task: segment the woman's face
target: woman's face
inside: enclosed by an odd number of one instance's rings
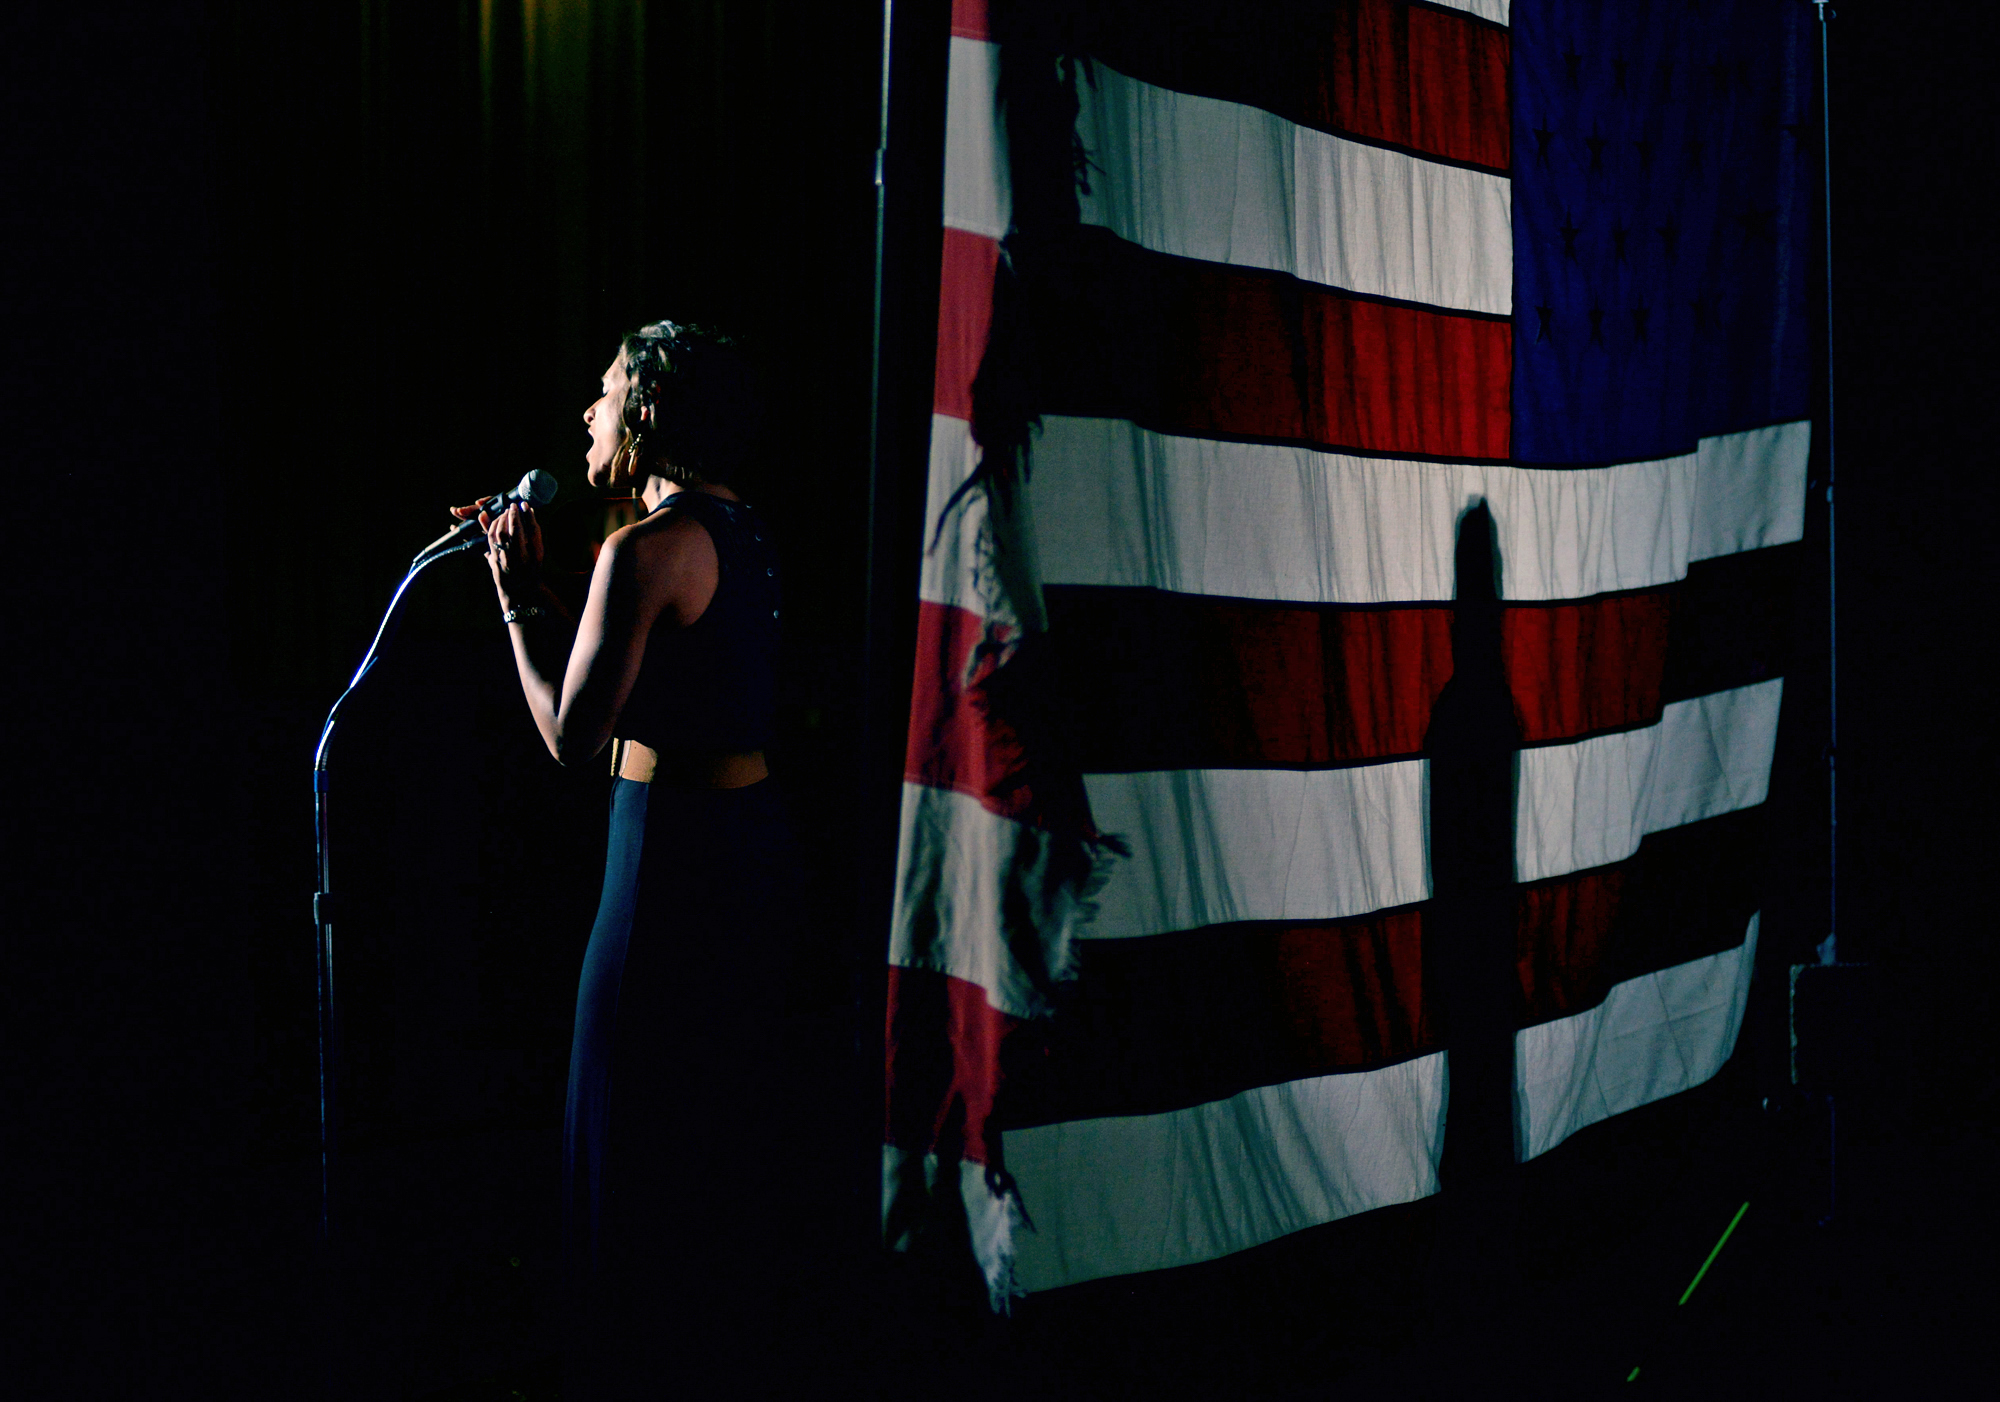
[[[623,413],[628,383],[622,352],[604,373],[601,382],[601,395],[584,413],[583,418],[592,440],[587,455],[587,479],[592,486],[601,489],[611,485],[608,480],[612,462],[625,436]]]

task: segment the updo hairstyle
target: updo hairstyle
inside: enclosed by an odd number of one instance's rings
[[[638,481],[653,473],[681,486],[728,484],[753,457],[761,426],[761,407],[753,373],[736,339],[708,329],[660,320],[624,337],[620,349],[629,385],[621,414],[628,445]],[[650,406],[654,414],[650,425],[642,424],[641,413]]]

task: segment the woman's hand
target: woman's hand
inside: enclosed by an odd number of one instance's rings
[[[488,537],[487,558],[503,611],[539,595],[542,583],[543,544],[540,528],[532,507],[518,502],[497,515],[489,515],[477,504],[452,509],[452,514],[462,521],[476,516]]]

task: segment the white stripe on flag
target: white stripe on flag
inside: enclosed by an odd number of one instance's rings
[[[1325,770],[1180,770],[1085,776],[1093,821],[1100,830],[1130,842],[1131,856],[1115,863],[1097,896],[1097,916],[1078,933],[1085,938],[1135,937],[1237,921],[1347,917],[1422,900],[1428,895],[1425,811],[1425,761],[1411,761]]]
[[[1701,439],[1699,446],[1690,559],[1700,560],[1802,539],[1811,425],[1803,420]]]
[[[1442,1054],[1433,1054],[1372,1071],[1330,1075],[1253,1089],[1217,1102],[1161,1114],[1070,1121],[1005,1133],[1003,1151],[1035,1230],[1015,1236],[1017,1280],[1029,1291],[1213,1259],[1325,1222],[1426,1196],[1437,1189],[1435,1168],[1443,1131],[1445,1077]]]
[[[1810,425],[1803,420],[1702,440],[1696,454],[1605,468],[1558,470],[1408,462],[1158,434],[1121,420],[1048,416],[1034,447],[1030,493],[1042,579],[1049,584],[1149,587],[1191,594],[1312,603],[1378,604],[1452,598],[1456,521],[1476,498],[1489,501],[1499,533],[1503,595],[1512,600],[1557,600],[1662,585],[1685,577],[1689,562],[1801,539]],[[986,614],[975,500],[944,524],[924,562],[921,597]],[[936,529],[947,500],[978,461],[968,423],[934,415],[926,527]]]
[[[1130,938],[1241,921],[1343,919],[1428,898],[1425,760],[1319,770],[1259,769],[1179,770],[1084,776],[1097,828],[1128,841],[1132,855],[1113,862],[1081,938]],[[1757,805],[1765,798],[1780,708],[1782,678],[1669,704],[1657,726],[1521,751],[1516,824],[1517,879],[1538,880],[1625,860],[1646,834]],[[1019,1017],[1031,1014],[1033,995],[997,924],[1002,909],[1032,910],[1048,921],[1047,840],[1036,830],[993,813],[972,796],[906,782],[890,963],[953,975],[986,988],[992,1005]]]
[[[943,223],[947,226],[998,240],[1006,235],[1012,218],[1005,129],[996,94],[1000,48],[995,44],[953,36],[950,41],[948,79]]]
[[[1517,1153],[1524,1160],[1548,1151],[1588,1125],[1701,1084],[1716,1074],[1732,1053],[1743,1018],[1754,961],[1759,919],[1753,914],[1741,946],[1614,985],[1603,1003],[1585,1012],[1517,1031],[1515,1056]]]
[[[1128,840],[1132,856],[1113,863],[1081,938],[1130,938],[1236,921],[1338,919],[1422,900],[1429,895],[1425,811],[1426,760],[1321,770],[1183,770],[1085,776],[1093,819],[1100,830]],[[1521,752],[1516,842],[1518,879],[1536,880],[1617,862],[1634,855],[1644,834],[1755,805],[1764,799],[1783,682],[1776,679],[1668,705],[1656,726]]]
[[[1182,93],[1136,80],[1098,62],[1094,81],[1079,81],[1077,132],[1091,163],[1088,192],[1079,192],[1083,222],[1109,229],[1125,240],[1160,253],[1284,273],[1350,291],[1448,308],[1506,315],[1512,311],[1511,181],[1505,176],[1447,165],[1305,128],[1254,106]]]
[[[1045,583],[1150,586],[1185,593],[1304,602],[1369,604],[1451,599],[1457,519],[1479,497],[1489,501],[1499,534],[1503,595],[1514,600],[1569,599],[1664,584],[1684,577],[1689,561],[1801,538],[1810,424],[1804,421],[1701,440],[1697,452],[1657,461],[1568,470],[1412,462],[1158,434],[1121,420],[1049,416],[1034,447],[1032,490]],[[952,438],[967,434],[938,423],[933,472],[957,466]]]
[[[933,414],[930,440],[924,530],[925,551],[919,581],[919,596],[922,601],[954,605],[984,617],[992,617],[994,601],[991,569],[982,569],[981,535],[988,509],[984,493],[968,492],[946,516],[946,505],[977,467],[981,457],[968,421],[943,414]]]
[[[1510,23],[1510,0],[1429,0],[1441,7],[1455,9],[1504,26]]]
[[[1042,963],[1039,932],[1066,929],[1075,916],[1073,896],[1050,872],[1051,840],[1042,830],[994,814],[976,799],[953,791],[907,782],[903,785],[895,902],[888,963],[943,974],[981,986],[992,1006],[1015,1017],[1030,1017],[1042,1010],[1032,982],[1011,949],[1009,934],[1036,945],[1035,963]],[[1011,919],[1018,928],[1003,927],[1003,919]]]
[[[1014,1200],[995,1194],[986,1183],[987,1164],[961,1158],[955,1164],[959,1196],[964,1206],[973,1255],[987,1275],[988,1287],[996,1304],[1019,1291],[1013,1288],[1011,1269],[1014,1240],[1020,1226]],[[882,1221],[893,1234],[886,1243],[892,1250],[907,1251],[912,1244],[910,1229],[915,1222],[897,1224],[893,1210],[900,1197],[923,1201],[937,1193],[946,1169],[935,1152],[919,1155],[887,1143],[882,1150]]]
[[[1780,711],[1783,678],[1773,679],[1669,704],[1657,725],[1519,753],[1516,818],[1517,880],[1533,881],[1620,861],[1634,854],[1643,835],[1760,804],[1766,795]]]

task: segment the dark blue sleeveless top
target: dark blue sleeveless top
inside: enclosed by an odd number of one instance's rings
[[[662,751],[743,752],[767,748],[772,737],[779,633],[779,581],[776,556],[768,529],[749,505],[686,489],[668,497],[656,511],[693,516],[710,533],[718,559],[718,584],[706,609],[693,624],[682,629],[657,624],[649,635],[640,671],[614,730],[618,736]]]

